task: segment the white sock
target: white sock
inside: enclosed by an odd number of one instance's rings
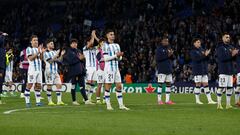
[[[52,97],[51,92],[52,94],[51,90],[47,90],[47,94],[48,102],[52,102]]]
[[[159,84],[157,92],[158,102],[162,101],[162,84]]]
[[[110,99],[110,91],[109,90],[105,90],[105,94],[104,92],[106,104],[107,106],[111,106]]]
[[[238,85],[235,91],[235,103],[236,105],[239,101],[240,93],[240,87]]]
[[[40,90],[35,90],[35,93],[36,103],[40,103],[41,101],[40,102],[41,95]]]
[[[25,94],[25,101],[26,103],[30,103],[30,90],[29,89],[25,89],[24,96]]]
[[[204,89],[204,91],[208,100],[208,102],[211,102],[212,101],[211,94],[211,93],[208,86],[205,86]]]
[[[57,103],[62,102],[62,94],[61,89],[57,89],[56,92],[57,98],[57,102],[59,102]]]
[[[122,91],[120,90],[121,91],[116,91],[116,96],[118,101],[119,107],[122,106],[123,106],[123,100]]]
[[[166,89],[166,102],[169,102],[170,100],[171,87],[169,86],[167,86]]]
[[[222,96],[223,88],[218,88],[217,91],[217,101],[218,105],[221,105]]]
[[[91,88],[88,94],[88,99],[91,100],[93,93],[94,89],[94,85],[92,86],[91,87]]]
[[[200,102],[200,96],[201,90],[200,92],[200,87],[196,86],[194,89],[195,98],[196,102]]]
[[[231,97],[233,89],[231,88],[227,88],[226,93],[226,105],[231,105]]]
[[[89,83],[86,83],[85,89],[86,91],[86,95],[89,96],[90,91],[91,87]]]

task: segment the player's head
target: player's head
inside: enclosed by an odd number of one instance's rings
[[[199,48],[201,47],[201,40],[199,38],[194,38],[192,41],[192,45],[193,43],[194,47]]]
[[[168,46],[169,44],[169,42],[168,37],[164,36],[161,40],[161,44],[164,46]]]
[[[105,41],[105,40],[106,39],[103,38],[99,39],[98,49],[99,47],[100,49],[103,45]]]
[[[222,34],[222,40],[224,44],[229,44],[230,42],[230,34],[225,32],[225,33]]]
[[[32,35],[30,38],[30,42],[32,47],[38,47],[38,39],[37,35]]]
[[[115,38],[115,34],[113,30],[109,29],[106,31],[106,37],[108,42],[114,42]]]
[[[70,47],[73,48],[77,49],[78,45],[78,40],[76,39],[71,39],[70,43]]]
[[[48,50],[53,50],[54,48],[54,43],[52,39],[47,39],[45,43],[46,43],[46,46]]]

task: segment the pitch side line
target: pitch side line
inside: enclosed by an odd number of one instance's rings
[[[45,109],[58,108],[72,107],[75,107],[73,106],[58,106],[56,107],[41,107],[27,108],[14,109],[12,110],[4,111],[3,114],[10,114],[14,112],[23,111],[30,110],[34,110]]]
[[[42,107],[28,108],[13,109],[12,110],[4,111],[3,114],[10,114],[16,112],[22,111],[33,110],[45,109],[58,108],[69,108],[80,107],[78,106],[58,106],[54,107]],[[148,105],[153,106],[157,106],[157,104],[128,104],[126,105],[133,106],[150,106]],[[175,105],[173,106],[182,105],[197,105],[194,103],[178,103]],[[199,106],[201,106],[200,104]],[[176,109],[175,107],[174,109]],[[173,110],[172,108],[171,110]]]

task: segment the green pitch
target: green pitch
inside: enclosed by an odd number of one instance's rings
[[[46,104],[42,107],[35,107],[32,97],[32,108],[27,110],[21,108],[25,108],[24,100],[17,97],[4,98],[5,104],[0,106],[0,135],[222,135],[238,135],[240,132],[240,109],[222,110],[217,110],[215,105],[207,105],[205,95],[200,96],[205,105],[198,105],[194,104],[194,95],[174,94],[171,96],[177,104],[172,106],[166,105],[158,106],[156,103],[156,95],[152,94],[124,94],[124,100],[127,107],[132,109],[129,111],[118,110],[115,94],[112,94],[111,100],[115,111],[107,111],[105,105],[88,105],[72,106],[69,93],[63,96],[63,101],[70,105],[66,106],[48,107],[47,102],[46,95],[43,101]],[[23,109],[21,110],[16,110],[5,115],[4,112],[15,109]],[[78,99],[82,101],[79,92],[78,94]]]

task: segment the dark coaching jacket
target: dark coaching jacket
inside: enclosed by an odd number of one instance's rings
[[[4,47],[4,41],[5,37],[0,35],[0,70],[4,70],[5,72],[6,64],[6,51]]]
[[[66,72],[67,77],[65,78],[69,78],[66,80],[68,80],[75,76],[80,75],[84,75],[86,74],[85,63],[85,62],[79,59],[78,56],[79,53],[81,53],[83,52],[78,49],[71,48],[67,48],[66,50],[66,54],[63,57],[63,63],[67,68],[67,74]]]
[[[190,56],[192,61],[191,65],[192,67],[192,74],[195,75],[207,75],[208,73],[208,57],[203,54],[204,51],[205,53],[205,51],[202,47],[198,48],[194,47],[193,48],[190,52]]]
[[[157,47],[156,51],[155,55],[156,53],[156,59],[158,74],[172,74],[173,69],[172,68],[172,60],[171,60],[172,58],[168,56],[168,49],[171,49],[167,46],[165,46],[161,45]]]
[[[229,50],[233,49],[233,46],[232,45],[228,45],[223,43],[219,43],[216,49],[217,57],[218,69],[218,73],[220,74],[233,75],[235,73],[234,68],[234,67],[233,63],[235,58],[233,57],[232,56],[231,51]]]
[[[239,51],[236,57],[236,73],[240,73],[240,53]],[[240,52],[240,45],[237,45],[236,47]]]

